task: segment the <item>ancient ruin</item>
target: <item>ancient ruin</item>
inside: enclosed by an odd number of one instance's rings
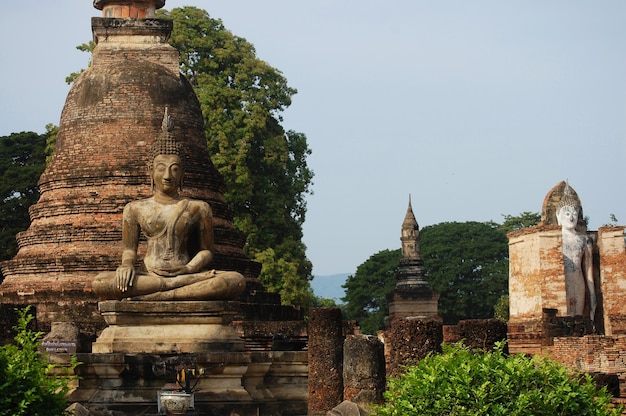
[[[563,227],[558,224],[557,216],[563,206],[578,206],[579,210],[574,227],[578,233],[584,233],[590,240],[590,250],[594,250],[597,234],[587,232],[583,217],[582,205],[576,192],[564,181],[556,185],[548,194],[544,200],[542,210],[542,220],[539,225],[514,232],[509,235],[510,274],[509,279],[510,312],[509,331],[509,340],[511,351],[539,352],[546,327],[545,316],[562,316],[561,322],[564,331],[584,333],[602,333],[602,319],[590,319],[590,304],[588,291],[581,302],[587,313],[579,313],[577,317],[570,314],[570,303],[567,299],[565,258],[563,252]],[[597,261],[593,268],[593,281],[598,282],[599,271]],[[594,321],[600,324],[593,328]]]
[[[397,283],[390,297],[388,321],[405,318],[422,319],[441,319],[438,315],[438,304],[439,294],[431,289],[424,268],[424,262],[421,256],[419,226],[412,209],[411,200],[409,196],[408,208],[401,229],[401,236],[402,258],[396,273]]]
[[[1,266],[5,278],[0,287],[2,304],[35,304],[39,324],[49,328],[52,322],[65,320],[76,322],[84,333],[92,337],[103,326],[91,287],[94,277],[99,273],[117,269],[122,251],[121,214],[126,203],[151,196],[150,179],[146,169],[151,142],[159,135],[166,106],[174,123],[172,132],[186,148],[184,196],[208,202],[213,210],[215,241],[213,267],[219,270],[236,270],[245,276],[249,291],[261,288],[257,280],[259,265],[247,259],[242,250],[245,238],[232,227],[232,213],[223,198],[224,183],[208,156],[200,107],[191,86],[179,70],[178,52],[166,42],[173,27],[171,21],[154,19],[154,10],[164,5],[163,1],[139,1],[135,2],[102,0],[94,2],[105,16],[92,18],[93,37],[96,43],[91,66],[80,75],[69,92],[61,116],[55,155],[40,179],[41,198],[30,210],[31,224],[28,230],[18,235],[19,253]]]
[[[545,354],[554,358],[566,365],[589,373],[611,375],[619,378],[621,385],[626,381],[625,349],[626,343],[626,305],[623,301],[624,293],[623,283],[626,271],[626,249],[624,237],[625,226],[602,226],[596,232],[587,230],[579,196],[567,182],[562,181],[549,191],[542,203],[542,223],[509,234],[510,273],[509,278],[510,316],[507,335],[510,352]],[[580,292],[575,295],[568,295],[569,275],[573,271],[582,272],[575,275]],[[584,258],[579,257],[585,252],[590,253],[592,260],[590,267],[585,269]],[[578,258],[572,259],[572,249],[568,244],[573,245]],[[568,232],[576,235],[576,240],[569,240]],[[570,226],[561,225],[567,220],[572,222]],[[570,217],[563,215],[564,210]]]
[[[18,235],[19,253],[1,266],[5,278],[0,287],[0,304],[4,307],[34,305],[39,328],[48,332],[41,345],[55,363],[68,364],[73,353],[82,364],[77,368],[81,378],[69,399],[88,408],[131,415],[163,413],[167,402],[177,407],[172,391],[192,394],[191,413],[210,415],[322,415],[335,406],[352,407],[345,399],[363,406],[381,401],[385,372],[392,375],[405,365],[440,350],[441,343],[463,339],[474,348],[485,348],[503,337],[508,327],[497,320],[463,321],[453,328],[443,326],[437,312],[438,294],[430,288],[420,251],[420,235],[410,199],[401,230],[402,256],[390,302],[384,349],[378,338],[361,336],[354,323],[342,322],[339,309],[314,309],[306,323],[299,308],[281,306],[279,296],[265,291],[258,279],[260,265],[248,259],[243,252],[244,237],[232,226],[233,213],[223,199],[224,183],[207,152],[201,108],[190,84],[179,72],[178,52],[167,43],[173,22],[154,18],[166,0],[94,0],[103,17],[91,18],[95,47],[91,66],[81,74],[70,90],[61,117],[55,156],[40,179],[41,198],[31,209],[31,227]],[[580,198],[565,181],[552,188],[543,202],[541,224],[509,234],[510,270],[510,319],[507,335],[511,352],[546,354],[582,371],[626,377],[626,307],[623,299],[626,270],[625,226],[604,226],[596,232],[586,230]],[[201,230],[194,252],[187,250],[187,224]]]
[[[224,183],[208,154],[200,105],[190,84],[180,72],[178,52],[167,43],[173,21],[154,18],[156,10],[164,6],[164,0],[96,0],[94,5],[103,15],[91,19],[95,46],[91,66],[78,77],[69,93],[62,113],[54,158],[40,179],[41,198],[31,209],[31,228],[18,235],[19,253],[1,266],[5,277],[0,287],[0,301],[5,308],[33,304],[39,329],[49,332],[42,347],[62,364],[75,352],[81,365],[78,369],[81,380],[69,399],[91,408],[135,414],[155,414],[160,410],[156,397],[173,387],[178,374],[195,375],[194,411],[212,415],[306,414],[307,380],[306,324],[301,310],[280,305],[280,296],[266,292],[258,280],[260,265],[248,259],[242,250],[245,239],[232,225],[232,212],[223,199]],[[184,243],[199,236],[192,253]],[[138,225],[149,238],[139,238]],[[199,233],[185,231],[191,224]]]

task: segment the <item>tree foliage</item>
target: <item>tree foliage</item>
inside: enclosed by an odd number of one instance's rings
[[[34,317],[28,313],[29,308],[18,310],[18,324],[13,328],[16,330],[15,343],[0,346],[0,416],[58,416],[64,414],[64,410],[67,406],[66,395],[69,391],[69,383],[77,377],[67,374],[61,377],[53,374],[58,365],[52,364],[38,352],[39,340],[44,333],[33,331],[27,328]],[[77,362],[74,357],[71,362],[71,369],[76,368]]]
[[[399,378],[389,380],[389,387],[385,395],[386,403],[375,410],[374,414],[378,416],[400,415],[405,416],[436,416],[443,415],[466,416],[482,415],[501,416],[540,416],[573,415],[616,416],[621,414],[621,407],[614,408],[610,404],[611,397],[605,388],[599,389],[589,374],[579,374],[551,360],[541,356],[507,355],[503,353],[503,342],[492,352],[475,353],[460,344],[443,346],[443,353],[428,356],[416,365],[408,368]]]
[[[446,324],[455,324],[461,319],[481,319],[494,317],[494,306],[502,295],[507,294],[509,265],[508,258],[508,241],[506,235],[498,229],[497,224],[476,222],[447,222],[425,227],[421,231],[421,251],[431,287],[440,294],[439,305],[439,313]]]
[[[387,295],[391,293],[396,283],[395,273],[401,258],[401,249],[391,251],[386,249],[373,255],[358,267],[355,274],[349,276],[343,286],[346,295],[341,300],[346,302],[345,311],[347,319],[358,320],[361,332],[368,334],[375,334],[377,330],[383,328],[384,318],[388,312],[388,304]]]
[[[503,215],[505,221],[497,227],[506,234],[510,233],[510,232],[537,225],[541,220],[541,213],[531,212],[526,211],[516,216],[508,215]]]
[[[205,123],[209,151],[213,162],[227,183],[225,198],[234,208],[235,226],[247,236],[246,252],[254,259],[264,264],[261,279],[269,288],[281,294],[284,303],[293,303],[309,306],[313,298],[309,283],[313,266],[306,257],[306,248],[302,241],[302,226],[305,219],[306,205],[305,197],[309,192],[313,174],[306,164],[310,152],[305,134],[283,130],[281,112],[289,106],[296,90],[290,87],[282,73],[257,57],[253,45],[243,38],[234,35],[223,26],[221,20],[211,18],[206,11],[193,7],[185,7],[160,12],[160,16],[175,21],[170,43],[180,51],[180,70],[191,80],[201,105]]]
[[[421,240],[421,252],[424,262],[424,267],[430,286],[440,294],[439,303],[439,313],[447,324],[455,324],[461,319],[481,319],[494,317],[494,308],[508,292],[508,239],[498,224],[474,222],[446,222],[426,227],[420,230]],[[384,318],[388,313],[388,295],[392,292],[396,282],[395,274],[401,258],[401,249],[391,251],[384,250],[372,256],[357,268],[356,273],[348,278],[343,286],[346,290],[343,300],[346,304],[346,318],[358,320],[363,332],[372,334],[384,326]]]
[[[30,223],[28,208],[38,200],[39,192],[37,184],[40,176],[44,169],[46,156],[45,152],[47,135],[42,135],[32,132],[23,132],[0,137],[0,248],[0,260],[6,260],[12,258],[17,253],[17,243],[15,237],[18,232],[26,230]]]

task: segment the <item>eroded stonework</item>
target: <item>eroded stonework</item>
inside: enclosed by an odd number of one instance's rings
[[[536,226],[509,233],[509,249],[510,265],[509,288],[510,305],[509,342],[513,351],[538,352],[555,336],[572,335],[580,336],[591,333],[610,335],[624,334],[626,329],[626,305],[623,301],[626,286],[623,282],[626,268],[626,250],[624,242],[624,227],[602,227],[596,232],[588,231],[580,209],[575,231],[586,239],[590,248],[592,287],[588,287],[580,298],[585,306],[578,312],[572,313],[566,294],[566,262],[563,250],[563,231],[557,223],[557,215],[561,206],[581,206],[579,196],[563,181],[558,184],[547,194],[542,206],[542,222]],[[562,200],[568,187],[572,193],[567,197],[575,199],[566,204]],[[597,302],[595,310],[592,295]],[[567,320],[568,315],[576,315]]]
[[[80,75],[70,90],[62,112],[54,157],[40,179],[41,198],[30,210],[31,224],[28,230],[17,235],[19,250],[14,258],[2,264],[3,282],[0,286],[0,303],[12,305],[35,304],[38,322],[45,331],[53,321],[75,321],[84,333],[93,334],[104,324],[96,310],[95,297],[91,291],[92,280],[100,271],[115,270],[120,261],[122,209],[129,201],[150,197],[150,182],[146,168],[149,147],[159,132],[165,106],[176,123],[172,131],[186,147],[186,173],[182,196],[210,203],[214,215],[215,256],[213,267],[220,270],[236,270],[245,276],[249,290],[262,289],[256,278],[261,266],[249,260],[243,253],[244,238],[232,225],[232,211],[223,200],[224,181],[212,163],[208,154],[200,105],[189,82],[180,74],[177,51],[166,42],[173,26],[171,21],[158,19],[123,19],[102,17],[92,19],[94,39],[97,44],[92,56],[92,65]]]

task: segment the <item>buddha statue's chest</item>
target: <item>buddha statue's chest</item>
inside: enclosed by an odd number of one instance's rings
[[[173,204],[171,205],[161,205],[152,209],[148,209],[142,210],[140,221],[140,226],[147,238],[153,238],[161,236],[182,237],[190,227],[192,223],[191,217],[185,208],[179,204]]]

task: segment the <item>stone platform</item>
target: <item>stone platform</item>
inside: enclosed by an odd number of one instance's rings
[[[244,351],[244,343],[231,324],[235,320],[240,318],[240,303],[232,301],[194,301],[164,302],[142,301],[103,301],[98,304],[98,309],[108,325],[92,345],[92,352],[101,354],[122,353],[173,354],[216,352],[233,352]]]
[[[157,414],[157,396],[160,391],[176,389],[176,373],[182,368],[196,370],[199,375],[190,384],[194,391],[194,415],[229,416],[235,414],[242,416],[272,415],[281,416],[299,416],[307,414],[308,353],[300,338],[306,329],[305,322],[246,320],[246,306],[236,301],[187,301],[165,302],[129,301],[105,301],[98,304],[99,311],[108,325],[93,344],[91,353],[77,353],[76,358],[82,363],[76,370],[81,379],[69,399],[94,410],[114,411],[127,416]],[[70,354],[49,354],[52,360],[69,366]],[[278,337],[276,331],[281,332],[287,338]],[[274,341],[267,343],[262,342],[269,337]]]
[[[158,413],[157,398],[159,391],[175,389],[175,371],[180,365],[206,370],[201,377],[191,383],[194,388],[195,408],[190,414],[206,416],[231,416],[235,414],[242,416],[272,415],[277,416],[302,416],[307,414],[307,392],[308,358],[307,351],[260,351],[250,352],[182,354],[103,354],[79,353],[75,356],[82,364],[76,369],[80,378],[77,388],[69,395],[70,402],[77,402],[94,411],[105,411],[126,416],[152,415]],[[69,365],[71,354],[51,354],[52,360],[57,363]]]

